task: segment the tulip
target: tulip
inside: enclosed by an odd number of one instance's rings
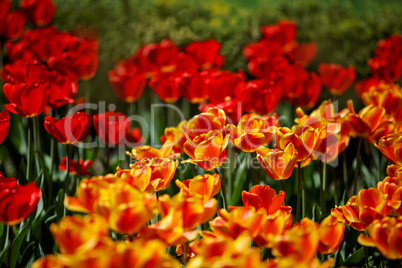
[[[289,229],[285,231],[283,235],[275,236],[275,241],[273,246],[272,253],[275,257],[280,258],[285,258],[294,261],[298,263],[307,263],[313,260],[317,251],[319,240],[318,224],[307,218],[303,218],[300,224],[294,225]]]
[[[331,210],[331,214],[335,217],[340,221],[345,223],[349,225],[353,228],[360,231],[366,230],[373,221],[377,219],[381,219],[389,214],[392,208],[388,206],[388,201],[382,192],[375,188],[370,188],[368,189],[364,189],[359,192],[357,196],[353,196],[347,201],[346,205],[340,207],[336,207]]]
[[[201,72],[185,72],[179,75],[175,81],[176,82],[181,95],[191,103],[198,103],[202,102],[208,98],[206,89],[205,84],[210,74],[209,70]]]
[[[121,63],[120,65],[116,65],[115,70],[109,71],[108,76],[109,82],[116,95],[124,102],[128,102],[129,103],[137,101],[141,97],[146,85],[146,78],[144,74],[139,72],[130,72],[124,67],[120,67]]]
[[[316,43],[312,42],[313,43],[301,44],[296,44],[296,46],[291,50],[287,53],[287,55],[291,61],[297,64],[300,64],[305,67],[309,65],[314,59],[317,55],[317,47]]]
[[[244,73],[240,71],[236,73],[231,73],[227,71],[215,71],[210,73],[208,78],[205,81],[205,86],[209,99],[212,104],[216,104],[224,102],[230,100],[235,99],[235,93],[238,87],[244,83],[245,79]]]
[[[5,111],[0,112],[0,144],[4,141],[7,136],[9,132],[10,126],[10,116],[8,111],[4,110]]]
[[[2,36],[6,38],[6,39],[15,40],[19,38],[22,34],[24,30],[25,24],[25,17],[21,12],[17,11],[11,11],[6,14],[2,19],[0,23],[0,36]]]
[[[72,115],[64,117],[58,120],[54,117],[46,116],[44,124],[46,131],[60,143],[65,144],[75,144],[86,139],[89,133],[90,129],[90,116],[84,112],[77,112]]]
[[[225,128],[227,128],[230,134],[230,142],[239,149],[246,152],[254,152],[261,146],[267,145],[273,139],[276,128],[279,124],[275,113],[272,117],[268,116],[261,116],[254,114],[245,114],[240,120],[237,126],[229,125]]]
[[[20,6],[21,8],[25,13],[27,17],[31,22],[37,26],[43,26],[48,25],[51,21],[52,20],[55,9],[55,5],[52,0],[33,0],[35,1],[28,0],[24,0],[20,2]]]
[[[154,75],[149,82],[150,87],[164,102],[171,103],[175,102],[181,97],[180,91],[178,85],[178,80],[181,75],[181,72],[159,72]]]
[[[191,159],[184,161],[199,165],[199,166],[207,171],[214,169],[220,166],[226,161],[227,155],[227,145],[229,140],[229,136],[225,135],[225,138],[222,133],[217,131],[212,130],[206,134],[198,136],[191,141],[187,140],[184,144],[183,148],[185,153],[191,157]]]
[[[329,215],[321,222],[318,230],[319,236],[319,240],[318,251],[322,254],[331,254],[335,253],[338,249],[343,239],[344,235],[345,228],[345,224],[338,221],[336,217]]]
[[[402,258],[402,249],[400,245],[402,244],[402,216],[397,218],[390,217],[386,217],[380,220],[375,220],[368,228],[369,238],[362,234],[358,237],[358,243],[364,246],[372,247],[376,247],[380,252],[384,256],[388,259],[395,260]]]
[[[286,57],[282,55],[273,54],[275,55],[264,56],[253,58],[248,62],[248,68],[251,74],[255,77],[267,79],[269,81],[277,81],[283,78],[287,72],[290,65]]]
[[[183,146],[186,140],[183,129],[183,127],[187,122],[188,121],[184,120],[183,121],[179,123],[177,127],[171,127],[165,128],[164,133],[164,135],[160,137],[161,141],[165,148],[166,147],[172,147],[174,152],[180,154],[184,152],[183,150]]]
[[[235,239],[244,233],[249,234],[252,238],[256,237],[264,225],[266,221],[266,213],[265,209],[261,209],[257,210],[254,207],[251,206],[247,207],[240,207],[233,209],[230,213],[224,209],[220,209],[218,212],[220,216],[213,219],[210,223],[210,227],[213,232],[218,236],[228,238]]]
[[[262,26],[261,29],[262,35],[262,39],[266,40],[270,42],[275,43],[282,47],[282,51],[286,53],[292,49],[295,45],[296,31],[297,33],[296,23],[291,20],[281,20],[278,24],[274,24],[266,26]]]
[[[69,172],[74,175],[77,175],[79,170],[80,175],[84,176],[91,175],[91,174],[92,173],[87,170],[92,166],[93,162],[92,160],[85,160],[81,159],[78,161],[70,160],[69,167]],[[62,160],[58,166],[60,170],[65,171],[67,170],[67,159],[66,157],[62,157]]]
[[[251,188],[249,192],[245,191],[242,192],[242,198],[244,206],[247,207],[251,206],[258,210],[261,208],[265,209],[268,215],[271,215],[280,210],[281,211],[290,212],[292,208],[290,206],[286,206],[282,205],[286,195],[284,191],[280,191],[278,195],[276,194],[275,190],[268,185],[256,185]]]
[[[50,230],[57,244],[59,249],[62,254],[70,254],[81,253],[93,250],[100,245],[105,238],[108,238],[109,232],[106,222],[100,217],[96,215],[89,215],[85,216],[75,215],[73,216],[67,216],[62,218],[60,222],[51,224]],[[89,231],[82,231],[87,230]]]
[[[49,93],[49,89],[46,85],[38,84],[28,86],[24,84],[18,84],[14,85],[7,83],[3,86],[3,90],[6,97],[9,100],[10,104],[3,105],[6,109],[11,112],[27,118],[35,117],[43,112],[46,106],[47,101]]]
[[[195,42],[191,42],[186,48],[185,46],[185,51],[193,58],[194,58],[198,65],[200,69],[204,70],[206,69],[210,69],[214,67],[222,67],[224,60],[223,56],[219,54],[221,48],[221,44],[213,39],[208,40]]]
[[[281,95],[281,88],[279,84],[268,80],[259,79],[257,80],[252,80],[246,83],[244,87],[239,91],[235,93],[238,99],[242,101],[245,111],[249,113],[253,113],[266,114],[272,112],[276,107],[279,102]]]
[[[26,185],[21,185],[17,184],[17,180],[11,177],[5,178],[1,172],[0,175],[0,222],[4,224],[12,226],[20,223],[38,208],[37,207],[42,195],[41,189],[36,186],[35,182],[30,183]]]
[[[374,145],[386,158],[390,163],[395,165],[402,166],[402,137],[398,134],[390,134],[388,135],[383,137],[375,144]]]
[[[206,173],[204,176],[198,175],[192,179],[188,179],[182,182],[178,180],[175,181],[176,185],[180,188],[180,191],[198,195],[203,197],[204,203],[206,202],[218,194],[221,188],[221,180],[218,174],[211,175]]]
[[[115,145],[124,142],[129,125],[129,121],[127,120],[127,116],[121,113],[116,112],[112,111],[109,111],[105,113],[99,114],[93,116],[93,123],[95,130],[99,137],[105,144],[110,145]]]
[[[263,168],[272,179],[277,180],[283,180],[289,178],[292,172],[296,162],[297,151],[295,150],[295,146],[292,144],[288,144],[284,150],[275,149],[271,149],[263,147],[261,147],[257,150],[258,156],[257,154],[258,161]]]
[[[355,71],[353,66],[346,68],[339,65],[325,63],[321,63],[318,68],[320,76],[321,82],[329,91],[333,95],[341,95],[352,85],[354,81],[356,76]]]

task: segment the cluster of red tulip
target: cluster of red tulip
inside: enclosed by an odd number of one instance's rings
[[[139,128],[132,128],[126,115],[112,110],[91,115],[81,109],[64,117],[58,117],[60,109],[76,102],[77,80],[92,78],[98,66],[98,42],[58,31],[50,25],[55,8],[52,1],[20,1],[21,11],[10,11],[11,1],[0,0],[0,35],[8,40],[5,44],[8,61],[0,73],[4,81],[3,92],[9,102],[0,114],[0,144],[4,141],[10,129],[10,112],[28,118],[27,185],[14,178],[6,178],[0,172],[0,223],[9,226],[32,224],[32,220],[42,221],[54,208],[57,216],[48,219],[41,227],[48,225],[60,252],[37,259],[31,267],[203,267],[330,267],[342,243],[347,225],[364,233],[356,241],[366,247],[375,247],[386,259],[395,260],[402,258],[402,104],[402,91],[397,82],[402,74],[402,36],[396,35],[379,42],[375,57],[369,60],[371,76],[356,84],[356,89],[365,106],[356,114],[352,100],[347,102],[347,108],[338,111],[335,102],[324,101],[316,107],[323,86],[333,95],[341,95],[353,85],[356,77],[354,68],[323,63],[318,66],[318,75],[304,69],[315,57],[318,48],[315,43],[301,44],[296,42],[296,24],[292,21],[282,21],[274,25],[262,26],[262,39],[243,48],[250,74],[258,79],[247,80],[243,70],[233,73],[222,69],[225,58],[219,54],[221,45],[215,40],[199,41],[180,48],[168,39],[141,47],[132,57],[117,64],[108,76],[111,87],[123,102],[137,102],[148,85],[164,102],[175,102],[182,97],[192,103],[200,104],[200,113],[187,121],[165,129],[160,149],[144,145]],[[49,184],[54,183],[52,162],[49,180],[34,180],[31,171],[36,169],[39,179],[44,171],[32,167],[32,119],[52,136],[52,141],[65,145],[66,157],[62,157],[58,168],[67,174],[56,199]],[[116,172],[82,179],[91,174],[90,168],[96,160],[79,158],[80,148],[76,150],[77,160],[71,160],[70,148],[89,139],[92,126],[101,141],[109,147],[134,147],[128,154],[132,161],[124,168],[117,167]],[[356,161],[355,189],[348,190],[348,177],[344,177],[345,188],[354,195],[343,205],[336,201],[330,214],[326,212],[328,187],[327,166],[335,162],[354,137],[359,140]],[[361,146],[363,142],[376,148],[391,164],[387,169],[387,176],[373,188],[357,190]],[[253,186],[241,192],[242,206],[230,199],[232,188],[234,171],[223,166],[233,159],[233,153],[254,156],[271,181],[259,175],[255,166]],[[306,185],[303,170],[316,164],[320,166],[320,221],[306,217]],[[281,125],[277,104],[283,99],[298,107],[294,126]],[[284,180],[288,180],[297,166],[297,208],[287,205]],[[49,208],[41,209],[34,213],[43,194],[46,202],[57,202]],[[191,176],[178,168],[189,163],[195,167]],[[25,19],[40,27],[24,31]],[[53,116],[45,116],[42,125],[37,122],[47,107]],[[274,187],[274,181],[281,181],[282,189],[278,194]],[[176,188],[176,194],[166,194],[168,188]],[[10,243],[8,255],[15,254]],[[308,115],[302,110],[314,108]],[[75,175],[76,180],[70,181],[69,174]],[[109,158],[104,169],[108,173]],[[8,239],[12,240],[12,228]]]

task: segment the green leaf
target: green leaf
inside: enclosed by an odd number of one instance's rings
[[[245,154],[243,160],[240,165],[239,169],[237,171],[235,177],[235,185],[234,190],[232,194],[231,201],[231,205],[237,205],[240,200],[241,196],[241,192],[242,192],[244,188],[244,184],[246,180],[247,170],[247,159],[248,154]]]
[[[56,206],[56,213],[57,217],[56,218],[58,222],[64,215],[64,209],[65,209],[63,204],[65,193],[63,188],[61,188],[58,193],[57,195]]]
[[[356,251],[347,258],[346,257],[345,264],[349,266],[352,265],[357,265],[363,261],[365,256],[364,247],[361,247],[360,249]]]
[[[15,238],[12,243],[11,248],[11,252],[9,249],[7,255],[11,253],[10,262],[9,268],[13,268],[16,266],[20,253],[20,249],[23,242],[26,234],[27,232],[30,228],[31,224],[28,217],[28,219],[25,225],[21,231]]]

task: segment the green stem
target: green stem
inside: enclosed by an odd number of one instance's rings
[[[257,175],[257,171],[255,167],[254,168],[253,163],[254,157],[258,157],[257,156],[256,152],[252,153],[254,154],[250,154],[250,163],[251,167],[253,170],[253,184],[258,186],[259,182]]]
[[[8,236],[9,249],[8,260],[8,267],[13,267],[11,266],[12,264],[12,249],[13,239],[14,233],[13,235],[13,230],[12,226],[6,225],[7,226]]]
[[[327,170],[326,155],[324,155],[323,169],[322,184],[322,198],[321,209],[322,217],[326,212],[326,199],[327,175]]]
[[[285,188],[283,180],[280,180],[281,187],[284,192],[285,192]],[[283,205],[287,204],[286,203],[286,197],[283,201]]]
[[[157,191],[155,192],[156,198],[157,203],[159,203],[159,198],[160,194],[159,191]],[[158,221],[162,220],[161,219],[161,215],[162,214],[158,213],[157,218]]]
[[[354,178],[354,191],[357,195],[358,188],[357,184],[358,178],[360,167],[360,155],[361,147],[363,139],[364,138],[360,138],[359,141],[357,149],[356,162],[356,166]]]
[[[32,122],[32,118],[28,118],[28,143],[27,162],[27,170],[26,175],[27,179],[29,182],[34,180],[30,180],[31,176],[31,172],[32,166],[31,168],[32,162],[32,156],[31,158],[32,150],[32,141],[33,131]]]
[[[214,169],[214,170],[216,174],[220,176],[221,180],[221,188],[223,197],[224,207],[227,211],[228,209],[228,207],[226,195],[226,186],[225,179],[222,175],[221,177],[217,168]]]
[[[109,173],[110,169],[110,149],[109,145],[106,145],[106,162],[105,173]]]
[[[335,170],[332,166],[330,167],[332,174],[335,186],[334,194],[334,198],[335,204],[339,205],[338,204],[338,181]]]
[[[301,199],[301,162],[298,162],[298,181],[297,188],[298,186],[297,193],[297,204],[296,221],[298,222],[300,221],[300,217]]]
[[[365,260],[366,266],[367,268],[371,267],[369,266],[368,257],[369,257],[368,254],[368,249],[365,245],[364,247],[365,255]]]
[[[229,161],[228,179],[228,183],[227,187],[228,193],[232,193],[233,191],[233,187],[235,172],[234,174],[235,165],[234,167],[235,161],[235,147],[230,144],[228,147],[228,156],[230,163]],[[231,201],[231,197],[230,200],[228,201]],[[230,197],[230,194],[229,195]]]
[[[70,149],[70,145],[67,144],[66,147],[66,175],[65,179],[64,186],[65,195],[69,195],[70,181]]]
[[[348,189],[349,191],[348,181],[348,177],[347,164],[346,155],[345,151],[342,152],[343,158],[343,174],[344,184],[344,188],[347,194]]]
[[[184,247],[183,258],[183,266],[185,267],[187,263],[187,243],[184,243]]]
[[[50,143],[50,156],[51,160],[50,173],[48,185],[49,189],[49,193],[48,200],[50,201],[52,198],[52,194],[53,178],[53,174],[56,161],[55,156],[56,140],[53,138],[51,138]],[[51,116],[54,117],[55,117],[55,110],[53,107],[51,110]]]
[[[185,118],[188,119],[190,116],[190,102],[184,98],[183,97],[181,103],[182,109],[183,110],[181,110]]]
[[[78,146],[76,147],[77,149],[76,151],[77,153],[77,178],[79,182],[81,179],[81,173],[80,158],[80,151]]]
[[[378,169],[378,173],[379,181],[383,180],[382,179],[381,174],[381,163],[382,155],[379,151],[378,153],[378,160],[379,164]]]
[[[304,170],[300,171],[302,172],[302,218],[304,218],[306,214],[305,213],[306,209],[306,205],[305,184]]]

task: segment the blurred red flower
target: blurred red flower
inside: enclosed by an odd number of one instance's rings
[[[320,74],[321,82],[328,90],[332,95],[340,95],[344,93],[347,89],[351,87],[356,77],[355,70],[353,66],[346,67],[342,67],[341,65],[332,64],[328,63],[321,63],[318,68],[319,74]]]
[[[48,25],[51,21],[53,17],[55,10],[55,5],[52,0],[23,0],[19,3],[21,8],[25,13],[27,17],[31,22],[37,26],[43,26]]]
[[[0,171],[0,222],[7,225],[15,225],[19,223],[24,220],[27,216],[36,210],[39,201],[42,195],[42,192],[40,188],[36,187],[35,182],[30,183],[26,185],[21,185],[17,184],[17,180],[11,177],[5,178],[3,174]]]
[[[80,171],[80,175],[84,176],[91,175],[91,174],[92,173],[87,170],[92,166],[93,162],[92,160],[85,160],[81,159],[78,161],[77,161],[70,159],[70,164],[69,162],[70,167],[69,168],[69,172],[74,175],[77,175],[78,173],[78,165],[79,163]],[[62,157],[62,161],[60,162],[58,167],[59,167],[60,170],[65,171],[67,170],[67,159],[66,157]]]
[[[9,132],[10,126],[10,116],[8,111],[7,110],[3,110],[5,111],[0,112],[0,144],[4,141],[7,136]]]
[[[57,141],[63,144],[74,144],[80,141],[85,140],[89,133],[91,124],[90,121],[90,116],[84,112],[77,112],[72,115],[64,117],[58,120],[56,118],[49,116],[46,117],[44,123],[45,128],[49,134],[53,136]]]
[[[107,111],[109,112],[93,115],[93,123],[96,132],[99,137],[105,144],[110,145],[115,145],[121,142],[125,139],[128,129],[129,125],[129,121],[127,120],[127,116],[121,113],[112,111]]]

